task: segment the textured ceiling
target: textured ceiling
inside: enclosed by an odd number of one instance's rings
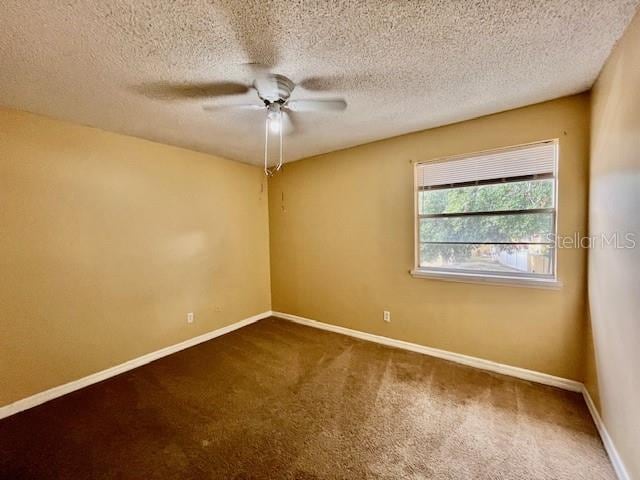
[[[591,86],[611,49],[630,20],[640,0],[487,0],[379,1],[157,0],[3,0],[0,4],[0,104],[15,108],[258,164],[262,161],[264,112],[258,111],[203,111],[200,105],[258,102],[255,92],[212,98],[199,98],[206,82],[231,81],[249,84],[265,66],[301,84],[291,98],[345,97],[350,107],[343,113],[296,113],[296,132],[286,137],[285,154],[287,161],[413,131],[420,130],[584,91]],[[157,94],[157,89],[167,83],[197,84],[195,90],[186,88],[182,99]]]

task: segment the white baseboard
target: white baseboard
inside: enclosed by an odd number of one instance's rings
[[[247,318],[226,326],[144,355],[107,369],[33,395],[4,406],[0,407],[0,419],[7,417],[72,392],[133,369],[158,359],[220,336],[271,316],[272,312],[269,311]]]
[[[607,453],[617,476],[619,480],[632,480],[626,468],[612,440],[586,387],[583,384],[582,394],[593,419]]]
[[[365,340],[389,346],[403,349],[443,359],[484,370],[502,374],[534,382],[552,386],[576,392],[582,392],[583,383],[543,373],[499,363],[483,359],[434,348],[399,340],[333,325],[290,314],[274,311],[272,315],[297,323],[354,337]]]

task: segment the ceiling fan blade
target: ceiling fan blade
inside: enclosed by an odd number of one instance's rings
[[[282,114],[283,116],[282,121],[283,135],[290,135],[299,131],[299,126],[298,128],[297,121],[293,113],[283,109]]]
[[[344,88],[346,82],[344,77],[332,75],[334,76],[319,76],[307,77],[296,84],[307,90],[314,91],[329,91]]]
[[[348,103],[343,99],[324,99],[310,100],[301,99],[299,100],[290,100],[286,105],[288,109],[294,112],[312,112],[335,111],[342,111],[346,109]]]
[[[178,99],[192,99],[234,95],[247,93],[252,87],[241,83],[231,82],[212,82],[190,83],[173,83],[161,82],[159,83],[141,85],[136,90],[146,96],[153,98],[169,100]]]
[[[241,110],[249,111],[254,110],[264,110],[266,106],[255,104],[229,104],[227,105],[206,105],[201,108],[206,111],[215,111],[236,110],[240,111]]]
[[[313,76],[302,79],[297,85],[309,91],[330,91],[343,90],[354,85],[369,87],[374,86],[373,75],[367,72],[365,73],[350,73],[349,75],[337,74],[318,76]]]
[[[276,40],[279,28],[279,13],[272,2],[261,2],[258,8],[248,8],[243,3],[236,0],[218,0],[215,4],[221,11],[235,34],[235,39],[239,44],[248,60],[245,64],[256,72],[271,69],[279,63],[279,53]]]
[[[256,77],[268,74],[273,66],[268,65],[258,62],[251,62],[247,62],[241,63],[242,66],[247,68],[251,70],[251,71]]]

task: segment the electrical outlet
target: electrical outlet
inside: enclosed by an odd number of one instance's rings
[[[383,314],[383,320],[386,322],[391,322],[391,315],[390,311],[384,311]]]
[[[194,321],[194,314],[193,312],[189,312],[188,314],[187,312],[187,323],[193,323]]]

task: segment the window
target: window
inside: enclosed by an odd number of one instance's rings
[[[553,284],[556,279],[556,251],[555,247],[557,188],[557,141],[548,141],[529,145],[421,163],[416,165],[416,263],[413,275],[446,278],[536,284]]]

